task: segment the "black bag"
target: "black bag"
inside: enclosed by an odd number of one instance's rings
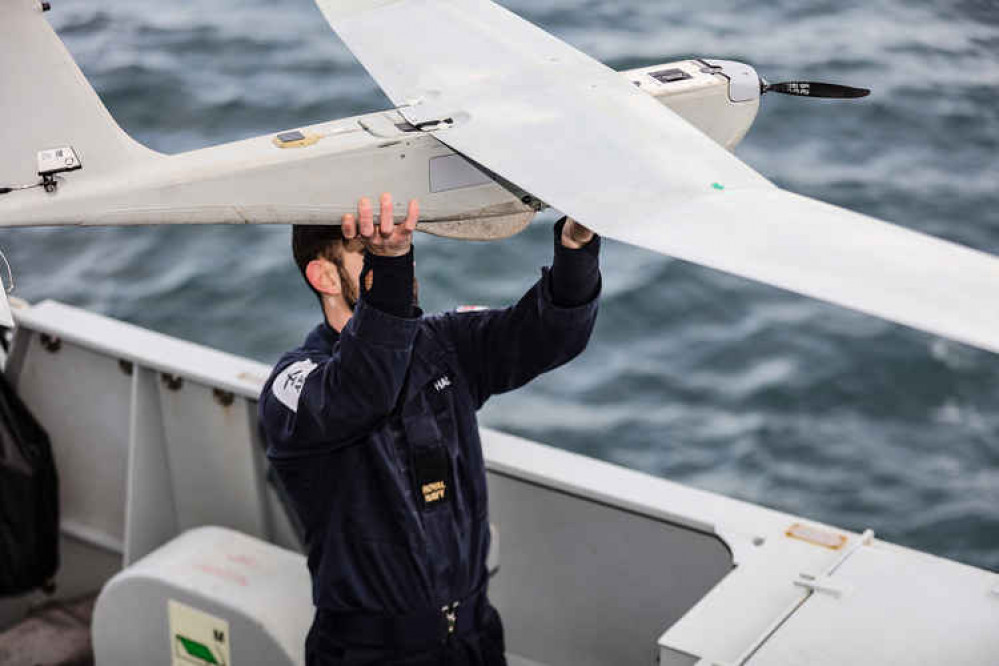
[[[46,433],[0,372],[0,596],[21,594],[42,587],[50,588],[59,563],[59,513],[57,476],[50,441]]]

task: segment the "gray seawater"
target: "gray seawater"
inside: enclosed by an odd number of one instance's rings
[[[600,321],[590,348],[578,361],[516,393],[494,399],[482,413],[485,424],[664,477],[857,530],[871,526],[882,538],[999,571],[999,357],[625,245],[607,242],[603,258],[605,289]],[[505,0],[508,7],[615,68],[627,68],[699,55],[751,62],[768,80],[819,79],[871,87],[875,94],[861,103],[841,103],[770,97],[738,155],[782,186],[999,255],[999,5],[989,0],[932,2],[916,0],[642,2],[638,0]],[[262,0],[141,0],[112,4],[86,0],[53,0],[51,20],[121,125],[141,141],[160,151],[176,152],[387,107],[387,101],[306,0],[273,3]],[[269,363],[298,342],[319,317],[290,260],[287,228],[23,229],[4,233],[3,246],[15,269],[20,298],[52,298]],[[425,308],[436,311],[466,303],[501,305],[514,301],[550,258],[550,214],[517,238],[484,246],[420,237],[418,269]]]

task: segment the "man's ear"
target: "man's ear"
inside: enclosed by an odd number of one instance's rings
[[[315,259],[306,266],[306,276],[311,286],[317,291],[325,295],[335,296],[341,294],[341,286],[338,273],[331,261],[319,259]]]

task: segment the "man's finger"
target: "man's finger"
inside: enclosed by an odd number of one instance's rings
[[[409,201],[407,216],[404,223],[404,227],[407,231],[411,232],[415,230],[419,216],[419,203],[415,198]]]
[[[357,233],[355,215],[348,213],[343,216],[341,225],[343,238],[350,240],[354,238]]]
[[[380,202],[381,209],[380,214],[380,229],[383,236],[388,236],[392,234],[394,226],[394,218],[392,200],[391,194],[387,192],[381,195]]]
[[[370,238],[374,234],[373,213],[371,202],[366,196],[360,199],[358,206],[359,227],[360,235],[366,238]]]
[[[589,229],[577,221],[571,218],[567,218],[566,225],[566,229],[571,237],[577,240],[584,241],[588,241],[593,234],[592,230]]]
[[[571,218],[567,218],[562,230],[561,239],[561,245],[570,249],[579,249],[589,243],[594,236],[593,232]]]

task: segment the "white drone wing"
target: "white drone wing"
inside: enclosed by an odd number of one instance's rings
[[[999,353],[999,309],[992,304],[999,289],[999,258],[778,189],[692,126],[608,68],[489,0],[316,0],[326,19],[412,124],[435,130],[437,139],[607,237],[818,298]]]

